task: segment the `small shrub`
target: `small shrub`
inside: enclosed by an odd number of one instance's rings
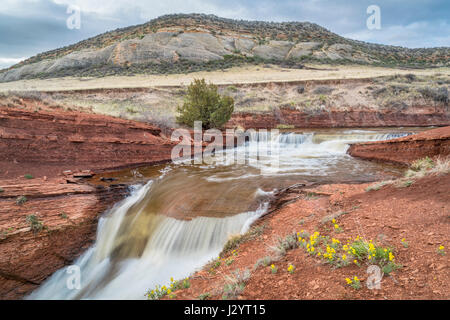
[[[295,271],[295,267],[291,264],[290,264],[287,269],[287,271],[291,274],[293,274]]]
[[[200,294],[198,298],[200,299],[198,300],[206,300],[211,296],[209,292],[204,293]]]
[[[201,121],[203,129],[215,128],[219,128],[229,120],[234,109],[234,99],[228,96],[221,96],[217,91],[217,87],[213,84],[206,84],[204,79],[200,80],[196,79],[189,85],[188,92],[183,105],[178,107],[179,116],[177,118],[177,122],[183,124],[193,127],[195,121]]]
[[[432,169],[435,165],[435,164],[432,159],[427,156],[427,157],[420,159],[416,160],[412,163],[410,168],[415,171],[419,171]]]
[[[4,192],[4,189],[0,187],[0,193]]]
[[[260,266],[262,266],[266,267],[270,265],[272,261],[272,257],[268,256],[265,257],[260,259],[255,263],[254,268],[255,269],[256,269]]]
[[[270,269],[272,274],[276,274],[278,270],[276,266],[273,264],[270,266]]]
[[[403,76],[405,77],[405,78],[408,82],[412,82],[416,80],[417,79],[416,75],[412,74],[407,74]]]
[[[315,94],[322,95],[326,95],[331,94],[334,89],[330,87],[326,86],[319,86],[313,90],[314,95]]]
[[[28,199],[24,196],[20,196],[16,198],[16,204],[21,205],[28,201]]]
[[[355,290],[359,290],[361,287],[360,281],[357,276],[354,276],[352,279],[348,278],[345,279],[348,285],[355,289]]]
[[[33,179],[33,176],[30,174],[26,174],[23,176],[27,179]]]
[[[158,300],[162,298],[167,295],[171,298],[171,299],[175,297],[174,291],[190,287],[189,277],[182,280],[179,280],[175,281],[172,277],[170,280],[170,286],[168,287],[164,286],[166,285],[161,286],[157,285],[154,289],[146,291],[145,296],[150,300]]]
[[[228,266],[232,264],[234,261],[234,259],[233,258],[229,258],[225,260],[225,264]]]
[[[171,279],[171,283],[170,288],[175,291],[175,290],[191,288],[189,287],[191,286],[189,278],[187,278],[180,280],[174,281],[172,277]]]
[[[382,267],[382,270],[384,274],[388,275],[392,272],[398,269],[402,268],[402,266],[400,265],[398,265],[393,262],[390,262],[388,263]]]
[[[229,87],[228,85],[227,90],[233,92],[237,92],[238,90],[238,88],[236,86],[232,85],[230,86]]]
[[[305,87],[303,86],[298,86],[297,89],[297,93],[299,94],[303,94],[305,90]]]
[[[158,300],[165,296],[166,295],[171,293],[171,289],[169,289],[165,286],[158,286],[158,284],[155,288],[146,292],[147,299],[152,300]]]
[[[246,269],[241,273],[238,269],[233,272],[231,276],[226,276],[227,282],[224,286],[222,298],[225,299],[235,299],[241,294],[245,287],[246,282],[248,281],[251,275],[250,270]]]
[[[31,229],[34,232],[32,233],[37,233],[42,230],[43,226],[43,222],[39,221],[36,215],[28,215],[26,218],[27,223],[29,224]]]
[[[425,98],[431,99],[437,102],[447,103],[449,101],[448,94],[448,89],[445,87],[433,88],[427,87],[423,87],[418,90],[422,95]]]

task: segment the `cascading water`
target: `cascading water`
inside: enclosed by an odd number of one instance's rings
[[[247,143],[234,149],[225,150],[223,155],[218,155],[212,165],[192,165],[184,163],[166,165],[162,173],[143,185],[134,187],[129,197],[118,203],[100,219],[95,244],[74,263],[81,272],[81,289],[68,289],[67,280],[71,275],[68,268],[60,269],[27,298],[32,299],[141,299],[147,290],[168,283],[170,278],[182,279],[217,256],[230,236],[245,232],[253,222],[267,210],[267,199],[273,190],[302,180],[317,181],[372,180],[380,174],[392,175],[396,173],[393,168],[351,158],[345,153],[350,142],[383,140],[406,135],[406,133],[384,133],[359,130],[353,130],[336,133],[293,133],[271,134],[267,132],[253,132]],[[229,153],[240,154],[245,152],[251,161],[241,164],[230,162]],[[262,141],[276,146],[279,154],[260,154]],[[278,162],[275,171],[270,166],[276,156]],[[137,175],[145,175],[144,170]]]

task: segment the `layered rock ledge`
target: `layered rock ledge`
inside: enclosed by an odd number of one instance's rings
[[[159,128],[145,123],[120,119],[113,117],[54,109],[50,111],[41,109],[46,107],[40,105],[36,102],[24,103],[25,108],[18,108],[0,107],[0,177],[6,178],[30,174],[36,177],[49,176],[55,176],[64,170],[83,169],[105,170],[149,164],[153,164],[170,160],[171,151],[174,143],[163,136]]]
[[[434,157],[439,156],[444,157],[450,155],[450,126],[434,129],[410,136],[384,141],[380,141],[352,144],[347,152],[352,156],[364,159],[380,161],[386,161],[400,164],[407,165],[415,160],[426,157]]]

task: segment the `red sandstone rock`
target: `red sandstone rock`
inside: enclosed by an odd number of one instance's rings
[[[160,136],[161,129],[151,125],[107,116],[57,110],[35,112],[27,109],[9,108],[2,107],[0,111],[0,178],[23,176],[28,173],[36,177],[45,175],[54,176],[67,169],[88,169],[101,170],[162,162],[170,160],[171,151],[174,143]]]
[[[418,134],[386,141],[380,141],[352,144],[348,150],[349,154],[355,157],[372,160],[385,161],[402,164],[409,164],[415,160],[426,157],[445,156],[450,155],[450,126],[426,131]]]
[[[379,127],[402,126],[444,126],[450,124],[450,115],[445,106],[443,107],[429,107],[415,106],[406,111],[378,110],[380,111],[369,109],[339,110],[329,110],[321,112],[306,112],[294,109],[284,108],[280,109],[279,112],[251,113],[234,113],[232,117],[226,126],[230,128],[239,126],[246,129],[251,128],[274,128],[281,124],[285,124],[292,125],[298,128],[362,127]]]
[[[91,245],[95,238],[98,216],[126,194],[127,188],[123,185],[112,185],[108,187],[65,183],[60,179],[53,178],[46,181],[42,179],[24,180],[0,180],[0,186],[4,190],[0,195],[0,299],[15,299],[20,298],[34,289],[44,280],[54,272],[69,263]],[[31,229],[26,218],[30,215],[35,215],[45,228],[35,234]],[[25,196],[27,201],[20,205],[15,200],[21,196]]]

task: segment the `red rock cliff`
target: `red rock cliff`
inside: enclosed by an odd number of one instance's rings
[[[283,108],[276,112],[258,113],[235,113],[227,124],[227,127],[233,127],[240,126],[244,128],[274,128],[281,124],[285,124],[292,125],[299,128],[318,128],[341,127],[379,127],[402,126],[442,126],[450,124],[450,115],[445,107],[413,107],[408,110],[402,111],[362,109],[344,110],[333,110],[313,112],[306,112],[294,109]]]
[[[443,156],[450,156],[450,126],[445,127],[434,129],[410,136],[384,141],[380,141],[352,144],[348,150],[349,154],[355,157],[371,160],[386,161],[402,164],[409,164],[415,160],[426,157]]]
[[[52,111],[43,111],[35,112],[28,109],[7,108],[3,106],[0,110],[0,177],[12,177],[30,174],[35,176],[54,175],[64,170],[73,169],[107,169],[154,163],[169,160],[172,148],[174,144],[167,139],[160,136],[160,129],[148,124],[99,115],[74,112]]]

